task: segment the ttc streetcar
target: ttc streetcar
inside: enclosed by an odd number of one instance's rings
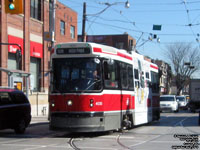
[[[51,56],[51,70],[50,79],[49,100],[50,130],[62,130],[72,132],[97,132],[122,129],[123,127],[130,128],[134,126],[147,123],[155,120],[159,120],[160,116],[158,66],[148,61],[141,55],[135,52],[129,52],[112,47],[94,43],[80,42],[74,43],[64,43],[56,45]]]

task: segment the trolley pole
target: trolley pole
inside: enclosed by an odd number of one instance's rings
[[[85,42],[86,41],[85,36],[85,31],[86,17],[86,2],[84,2],[83,5],[83,13],[82,26],[82,42]]]

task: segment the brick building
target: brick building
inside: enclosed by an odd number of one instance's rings
[[[86,41],[89,42],[93,42],[106,45],[115,47],[120,49],[124,49],[129,51],[133,50],[136,43],[136,40],[132,37],[126,33],[122,34],[116,35],[87,35],[86,37]],[[79,36],[79,41],[81,41],[82,36]]]
[[[44,109],[48,109],[48,90],[49,78],[47,73],[49,69],[50,51],[48,48],[50,44],[48,41],[44,41],[44,32],[49,32],[49,25],[51,6],[49,0],[24,0],[24,13],[19,15],[13,15],[5,13],[5,1],[1,0],[1,7],[0,18],[1,22],[0,31],[0,39],[1,43],[12,43],[19,44],[21,47],[21,57],[15,57],[19,56],[17,49],[20,49],[17,45],[10,45],[0,44],[0,86],[7,86],[9,85],[13,87],[17,86],[20,82],[22,86],[22,90],[26,91],[26,86],[28,82],[30,92],[29,96],[32,106],[32,111],[37,110],[37,115],[41,114]],[[55,39],[56,43],[65,42],[77,41],[77,13],[71,9],[61,3],[57,1],[57,3],[55,7],[56,11],[55,29]],[[14,69],[23,72],[20,74],[12,74]],[[21,76],[30,74],[30,75],[27,81]]]
[[[159,83],[160,87],[160,93],[161,95],[166,94],[172,94],[171,91],[172,74],[171,66],[167,63],[161,60],[154,60],[154,64],[155,63],[158,65],[159,69],[160,85]]]

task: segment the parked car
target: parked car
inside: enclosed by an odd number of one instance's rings
[[[182,109],[186,109],[187,107],[187,101],[186,96],[176,96],[176,97],[179,102],[179,108]]]
[[[179,111],[179,107],[178,100],[177,100],[175,95],[164,95],[160,96],[160,109],[161,113],[163,111],[170,111],[177,112]]]
[[[0,129],[14,129],[16,134],[23,134],[30,123],[31,119],[31,107],[28,99],[25,94],[21,91],[16,89],[6,88],[0,88]]]

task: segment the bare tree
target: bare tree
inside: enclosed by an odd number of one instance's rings
[[[166,46],[167,50],[167,57],[169,60],[173,70],[176,82],[177,90],[177,94],[179,95],[182,89],[189,83],[188,81],[193,73],[200,69],[200,50],[196,47],[193,46],[192,43],[177,42]],[[189,63],[189,65],[186,65],[186,63]]]

